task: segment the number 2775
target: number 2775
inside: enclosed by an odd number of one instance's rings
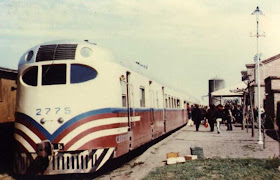
[[[36,115],[38,116],[43,115],[47,115],[52,113],[53,114],[70,114],[71,112],[71,111],[70,107],[60,108],[61,107],[56,107],[54,108],[40,108],[36,109]]]

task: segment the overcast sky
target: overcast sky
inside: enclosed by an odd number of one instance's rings
[[[179,89],[186,90],[199,99],[208,93],[208,80],[215,77],[224,78],[227,87],[241,81],[240,71],[245,69],[245,63],[253,63],[253,58],[256,53],[256,38],[250,37],[250,33],[255,34],[256,30],[256,17],[250,14],[259,6],[265,15],[260,18],[260,32],[265,32],[266,37],[260,39],[260,50],[263,54],[263,59],[276,55],[280,53],[280,22],[280,0],[78,0],[47,0],[43,1],[33,0],[0,0],[0,66],[9,68],[16,69],[19,58],[25,51],[34,46],[47,41],[65,39],[87,39],[103,47],[110,49],[119,61],[139,62],[149,66],[148,70],[159,79]]]

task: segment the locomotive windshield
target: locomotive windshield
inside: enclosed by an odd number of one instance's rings
[[[54,65],[43,65],[42,68],[42,85],[51,85],[62,84],[66,84],[66,64],[58,64]]]
[[[75,83],[79,83],[87,81],[93,79],[97,76],[97,74],[96,70],[90,67],[78,64],[72,64],[71,67],[71,84]]]
[[[27,84],[28,85],[33,86],[37,86],[37,81],[38,67],[36,66],[34,67],[32,67],[27,70],[24,74],[22,78],[23,82]]]
[[[38,71],[38,66],[31,67],[27,69],[24,73],[22,77],[23,82],[28,85],[31,86],[37,86],[38,82],[38,77],[41,78],[42,82],[41,80],[43,86],[49,85],[53,85],[66,84],[67,82],[67,70],[68,66],[65,64],[54,64],[50,65],[42,65],[42,72],[41,77],[39,76]],[[97,75],[97,71],[91,67],[85,65],[79,64],[72,64],[69,66],[70,68],[70,83],[72,84],[81,83],[94,79]]]

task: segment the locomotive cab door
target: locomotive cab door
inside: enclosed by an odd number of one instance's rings
[[[133,148],[133,129],[135,125],[135,116],[134,99],[133,88],[133,84],[131,78],[131,73],[128,71],[127,70],[126,77],[126,87],[127,93],[126,91],[127,104],[127,108],[128,124],[128,128],[129,146],[129,150],[132,150]]]
[[[167,117],[166,110],[168,102],[167,101],[167,96],[164,91],[164,86],[162,86],[162,92],[163,106],[163,110],[162,114],[164,127],[164,133],[168,132],[167,131],[166,122],[167,124],[166,120],[167,122]]]
[[[134,115],[133,100],[133,96],[132,85],[130,81],[130,77],[131,73],[127,71],[126,76],[126,92],[127,106],[128,122],[129,131],[133,130],[132,129],[132,121],[133,123],[132,119]]]

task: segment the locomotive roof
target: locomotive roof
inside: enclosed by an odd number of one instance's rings
[[[57,40],[46,42],[40,44],[39,46],[43,45],[56,44],[83,44],[83,43],[87,44],[96,45],[96,43],[88,41],[89,40],[81,40],[69,39],[66,39],[62,40]]]
[[[171,88],[171,87],[167,85],[165,85],[169,83],[164,83],[158,78],[153,75],[152,74],[149,69],[141,67],[140,67],[139,63],[135,62],[135,63],[124,61],[121,62],[113,58],[113,56],[110,51],[109,51],[105,48],[98,47],[95,43],[85,40],[74,40],[69,39],[67,40],[59,40],[42,43],[29,49],[29,50],[25,52],[23,56],[22,56],[18,65],[19,67],[24,64],[27,63],[25,59],[29,51],[34,50],[32,51],[37,52],[40,47],[40,46],[49,45],[57,45],[62,44],[66,45],[73,44],[77,44],[80,46],[89,47],[93,49],[98,49],[101,53],[101,51],[106,52],[101,54],[103,54],[106,61],[110,61],[126,68],[137,73],[147,77],[156,82],[163,85],[169,89],[174,90],[180,93],[186,94],[193,102],[199,101],[188,93],[183,91],[181,91],[175,88]]]
[[[68,59],[85,58],[79,54],[75,54],[76,50],[84,48],[88,48],[95,51],[100,56],[102,56],[103,59],[107,61],[112,61],[113,57],[111,53],[105,48],[103,48],[96,46],[96,44],[87,40],[55,40],[57,41],[53,41],[42,43],[31,48],[24,53],[20,59],[18,66],[19,67],[24,64],[42,61],[44,61],[47,59],[43,57],[45,59],[41,60],[39,57],[39,61],[37,55],[37,54],[41,48],[44,49],[42,53],[43,53],[42,56],[44,56],[46,52],[51,52],[53,53],[51,57],[55,59],[49,59],[50,61],[53,60],[58,60],[54,57],[59,56],[68,57],[64,59]],[[36,55],[32,57],[30,61],[26,60],[29,52],[30,52],[33,51]],[[71,50],[71,53],[69,53],[65,53],[66,50]],[[51,45],[48,48],[47,45]],[[57,46],[51,46],[53,45],[59,45]],[[61,52],[57,53],[55,53],[59,51]],[[68,58],[70,54],[70,58]],[[47,58],[49,57],[51,56],[47,56]],[[63,60],[63,59],[59,59],[59,60]]]

